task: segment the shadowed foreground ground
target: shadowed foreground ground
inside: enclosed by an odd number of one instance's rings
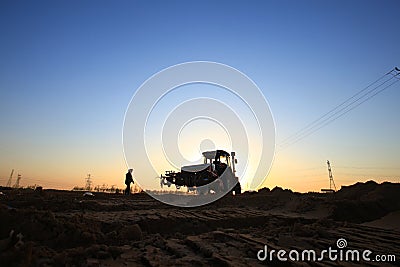
[[[227,196],[212,204],[197,208],[177,208],[162,204],[145,194],[138,194],[130,196],[96,193],[94,197],[83,197],[81,192],[56,191],[10,190],[1,187],[0,207],[0,266],[187,266],[244,266],[271,265],[294,266],[300,263],[291,261],[280,262],[275,255],[263,262],[257,259],[257,252],[267,244],[268,249],[298,250],[311,249],[319,252],[330,247],[337,249],[336,242],[340,237],[347,240],[347,249],[372,250],[371,259],[377,254],[396,255],[396,261],[385,265],[400,265],[400,184],[366,182],[343,188],[335,194],[300,194],[278,188],[261,190],[257,193],[246,193],[239,196]],[[375,262],[358,262],[330,261],[326,258],[322,261],[304,261],[302,265],[321,266],[351,265],[368,266],[383,266]],[[11,230],[15,230],[12,238],[8,237]]]

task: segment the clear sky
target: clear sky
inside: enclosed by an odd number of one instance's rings
[[[399,1],[112,1],[0,1],[0,184],[5,184],[12,169],[22,175],[22,185],[34,184],[69,189],[76,185],[83,186],[86,175],[91,174],[95,183],[122,186],[126,167],[122,150],[122,127],[125,110],[136,89],[149,77],[159,71],[174,64],[196,60],[216,61],[229,65],[245,73],[259,86],[269,103],[276,123],[276,138],[278,143],[328,111],[394,67],[400,65]],[[398,83],[312,135],[276,154],[273,166],[265,185],[271,187],[280,186],[299,191],[318,190],[329,185],[326,163],[327,158],[331,161],[337,186],[373,179],[399,182],[400,172],[400,104],[400,87]]]

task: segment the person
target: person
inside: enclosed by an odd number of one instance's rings
[[[126,187],[125,194],[128,195],[130,194],[130,186],[131,182],[133,185],[134,183],[132,176],[132,173],[133,169],[129,169],[127,173],[126,172],[126,177],[125,181]]]

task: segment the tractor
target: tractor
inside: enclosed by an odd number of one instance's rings
[[[178,190],[182,186],[187,187],[188,192],[193,190],[199,194],[227,192],[229,188],[236,195],[241,193],[241,187],[238,179],[235,175],[236,171],[234,165],[238,162],[235,158],[235,152],[231,152],[231,154],[223,150],[216,150],[214,151],[207,151],[202,153],[204,160],[204,164],[190,165],[181,167],[181,172],[170,171],[166,171],[165,175],[161,175],[161,180],[160,184],[162,188],[165,184],[169,187],[174,184]]]

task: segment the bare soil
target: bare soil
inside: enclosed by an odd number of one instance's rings
[[[400,231],[399,227],[400,197],[400,184],[367,182],[343,188],[335,194],[321,194],[315,193],[301,194],[279,188],[261,190],[257,193],[246,193],[236,196],[228,195],[210,205],[194,208],[179,208],[163,204],[142,193],[129,196],[114,194],[94,193],[94,197],[84,197],[82,192],[47,190],[40,191],[0,188],[0,245],[0,266],[256,266],[261,265],[298,266],[299,262],[280,262],[274,254],[273,259],[262,262],[257,259],[257,252],[267,245],[269,249],[299,250],[312,249],[319,251],[330,247],[336,248],[336,241],[340,238],[347,239],[347,249],[371,250],[375,254],[396,254],[396,262],[386,263],[387,266],[400,264]],[[318,262],[306,261],[301,265],[336,266],[383,266],[375,262],[352,262],[323,260]]]

